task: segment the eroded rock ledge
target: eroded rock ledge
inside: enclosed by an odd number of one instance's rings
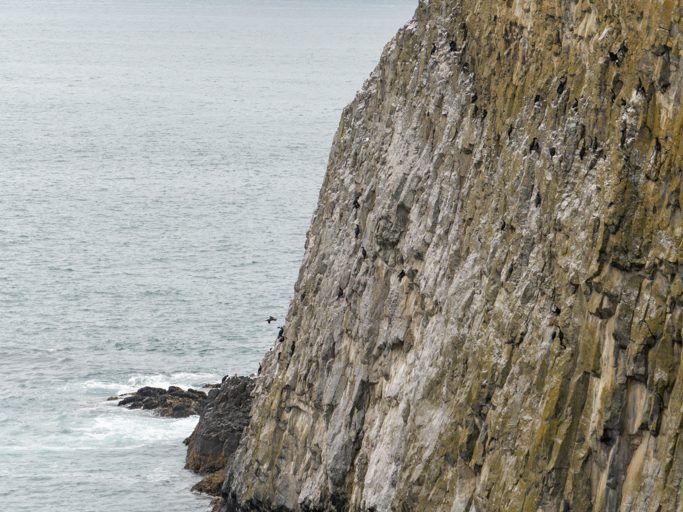
[[[213,510],[219,510],[224,503],[221,493],[226,474],[226,468],[238,446],[245,428],[249,421],[255,382],[254,377],[242,376],[225,376],[220,384],[208,384],[203,387],[209,392],[172,386],[167,389],[152,387],[143,387],[132,393],[109,398],[118,401],[118,406],[134,409],[143,409],[163,417],[182,418],[199,414],[199,420],[192,434],[183,441],[187,447],[186,463],[185,467],[203,476],[202,480],[195,485],[191,490],[215,496]]]

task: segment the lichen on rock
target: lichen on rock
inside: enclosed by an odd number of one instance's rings
[[[227,470],[224,511],[497,511],[580,510],[636,511],[677,510],[683,476],[681,349],[683,345],[682,215],[683,135],[682,7],[677,1],[623,2],[596,0],[423,0],[414,17],[387,46],[376,69],[341,118],[285,327],[286,339],[264,358],[248,428]]]

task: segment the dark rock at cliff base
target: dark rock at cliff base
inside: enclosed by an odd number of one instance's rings
[[[224,468],[228,460],[237,447],[241,438],[242,433],[249,421],[252,398],[251,393],[254,386],[254,380],[249,377],[234,377],[225,378],[217,394],[212,390],[210,399],[201,415],[200,420],[193,433],[185,441],[188,447],[188,451],[186,463],[187,468],[202,474],[210,473]]]
[[[192,389],[184,390],[176,386],[170,386],[167,390],[162,388],[148,387],[144,387],[132,394],[120,396],[118,405],[133,409],[153,410],[160,416],[166,417],[181,418],[200,414],[207,400],[207,395],[205,392]]]
[[[252,377],[225,377],[219,389],[212,389],[195,430],[184,442],[188,446],[186,468],[205,476],[192,490],[216,496],[220,493],[225,476],[225,467],[237,448],[243,432],[249,421],[254,383]]]

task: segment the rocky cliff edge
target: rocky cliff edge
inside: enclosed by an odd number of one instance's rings
[[[664,511],[680,509],[683,472],[683,379],[681,365],[683,310],[681,185],[683,145],[681,4],[671,0],[646,2],[586,0],[422,0],[412,21],[388,44],[375,71],[341,119],[281,342],[265,357],[248,428],[227,470],[224,511],[587,511]]]

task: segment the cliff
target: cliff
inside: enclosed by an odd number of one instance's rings
[[[420,2],[413,20],[388,44],[375,71],[341,118],[281,342],[264,358],[249,425],[227,469],[224,511],[570,511],[666,511],[680,509],[683,472],[683,381],[681,359],[683,316],[682,242],[683,72],[680,67],[683,7],[674,0],[639,2],[620,0],[427,0]]]

